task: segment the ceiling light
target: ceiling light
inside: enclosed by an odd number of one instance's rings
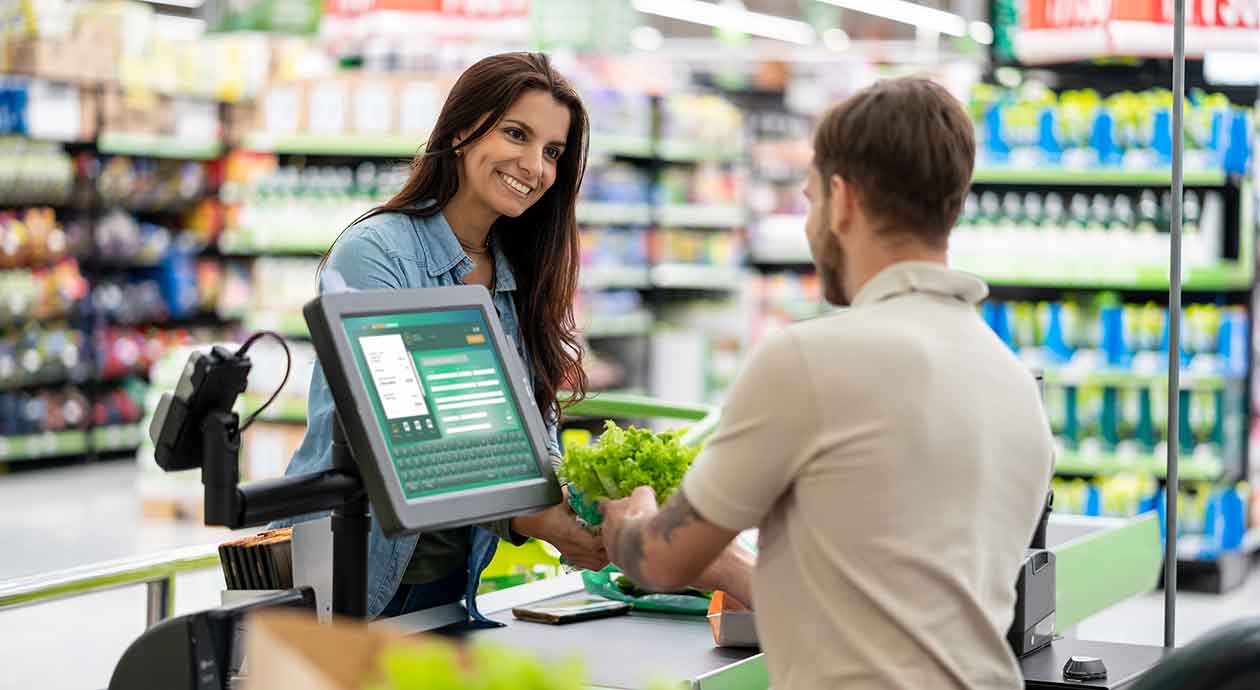
[[[988,23],[981,21],[973,21],[970,25],[970,36],[978,43],[985,45],[991,45],[994,40],[994,32],[992,28]]]
[[[959,37],[967,35],[967,21],[959,15],[904,0],[819,0],[835,6],[860,12],[934,31],[943,34]]]
[[[639,26],[631,30],[629,37],[631,44],[635,49],[643,51],[654,51],[659,49],[663,43],[663,36],[661,32],[654,27],[648,26]]]
[[[813,28],[807,23],[770,14],[760,13],[698,0],[634,0],[633,7],[640,12],[704,25],[804,45],[812,44],[816,37]]]
[[[847,50],[851,44],[850,37],[843,29],[833,28],[823,32],[822,36],[822,40],[824,44],[828,49],[839,52]]]

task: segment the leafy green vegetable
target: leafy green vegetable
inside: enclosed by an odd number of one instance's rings
[[[602,500],[624,498],[640,486],[652,486],[659,503],[663,503],[679,486],[686,471],[699,451],[699,446],[683,445],[680,441],[683,432],[677,430],[658,433],[632,426],[622,429],[611,421],[606,421],[604,432],[593,446],[568,448],[559,474],[580,491],[585,501],[593,503]]]
[[[546,664],[530,655],[514,650],[487,644],[472,644],[464,654],[455,645],[439,640],[429,640],[421,646],[408,644],[389,648],[382,653],[380,662],[383,678],[379,683],[368,686],[365,690],[580,690],[587,685],[581,662],[568,660],[556,664]]]

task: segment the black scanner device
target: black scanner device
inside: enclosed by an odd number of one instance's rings
[[[1052,642],[1055,630],[1056,594],[1055,555],[1046,548],[1046,529],[1053,505],[1053,491],[1047,495],[1040,519],[1021,567],[1016,584],[1016,602],[1014,619],[1007,633],[1007,640],[1015,655],[1021,658],[1041,650]]]

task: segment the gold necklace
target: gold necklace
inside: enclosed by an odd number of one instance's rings
[[[468,244],[461,238],[457,236],[457,240],[464,251],[468,254],[480,256],[484,256],[488,254],[490,250],[490,236],[487,235],[486,240],[481,247],[475,247]]]

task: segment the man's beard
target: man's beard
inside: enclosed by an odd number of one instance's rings
[[[846,307],[850,305],[850,296],[846,294],[844,285],[846,272],[846,259],[844,251],[837,238],[829,230],[821,233],[819,252],[815,262],[818,273],[824,299],[832,305]],[[825,205],[823,218],[830,218],[829,210]]]

